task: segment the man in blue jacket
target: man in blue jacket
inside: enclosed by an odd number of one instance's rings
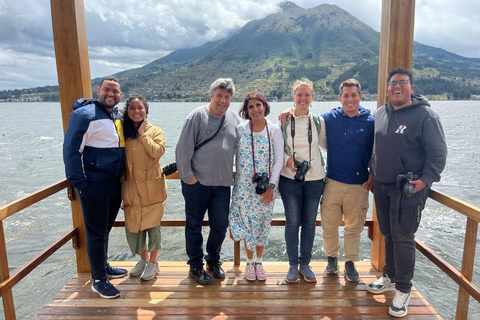
[[[79,99],[73,105],[73,109],[64,139],[63,154],[67,179],[75,189],[79,196],[82,208],[87,240],[87,250],[91,271],[92,285],[91,290],[104,298],[115,298],[119,296],[119,291],[109,282],[108,278],[119,278],[127,275],[127,270],[119,268],[111,267],[107,261],[108,240],[110,231],[118,213],[121,201],[121,194],[120,175],[124,172],[125,154],[121,130],[116,127],[115,120],[117,113],[115,106],[120,102],[122,92],[119,81],[113,77],[107,77],[102,80],[97,90],[98,100]]]
[[[354,263],[358,258],[361,233],[364,227],[368,205],[368,194],[373,182],[368,170],[368,163],[371,157],[374,138],[374,119],[369,110],[365,109],[359,104],[362,96],[360,83],[354,79],[350,79],[341,83],[339,90],[339,99],[342,106],[321,115],[325,121],[327,140],[327,172],[325,186],[321,206],[321,212],[324,246],[328,261],[326,269],[326,274],[338,274],[338,258],[340,246],[339,237],[339,225],[343,217],[345,221],[344,234],[344,244],[345,278],[351,282],[359,282],[359,276]]]
[[[440,175],[446,165],[447,148],[443,130],[439,117],[422,95],[414,94],[413,77],[410,70],[399,68],[390,71],[387,80],[387,95],[390,102],[375,111],[375,140],[370,167],[374,180],[374,196],[380,230],[385,237],[385,264],[382,277],[367,286],[368,291],[374,293],[382,293],[386,291],[395,291],[395,296],[389,308],[389,314],[396,317],[406,316],[409,301],[415,264],[415,233],[420,223],[421,215],[432,183],[440,180]]]

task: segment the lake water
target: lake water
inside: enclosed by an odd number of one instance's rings
[[[0,103],[0,119],[4,119],[0,128],[0,207],[65,178],[62,157],[63,132],[59,103]],[[432,105],[442,119],[449,150],[447,164],[440,181],[433,188],[480,207],[480,158],[479,119],[480,101],[433,101]],[[22,266],[72,227],[70,207],[66,192],[63,191],[5,220],[4,224],[10,272]],[[31,319],[63,286],[76,272],[74,248],[67,244],[20,282],[13,290],[18,319]],[[418,231],[416,236],[437,252],[456,268],[460,269],[464,243],[465,217],[429,199]],[[417,262],[413,283],[444,319],[453,319],[455,314],[458,286],[427,259],[417,252]],[[166,136],[166,153],[160,162],[165,165],[174,161],[174,150],[184,119],[192,109],[205,103],[151,103],[149,121],[163,129]],[[183,228],[164,228],[162,232],[163,237],[159,260],[186,260]],[[169,219],[184,219],[183,200],[179,181],[168,181],[168,197],[164,218]],[[109,255],[110,260],[138,260],[129,251],[123,228],[115,228],[111,235]],[[282,227],[274,227],[263,259],[267,261],[287,261]],[[324,260],[321,228],[317,228],[313,256],[313,260]],[[370,242],[364,231],[360,252],[360,260],[370,260]],[[269,118],[273,122],[281,111],[291,106],[291,103],[272,103]],[[337,104],[333,102],[317,102],[312,104],[312,112],[324,113]],[[223,247],[222,260],[233,261],[233,242],[228,238]],[[477,238],[475,272],[473,280],[478,287],[480,274],[480,243]],[[480,314],[480,304],[471,298],[469,320],[477,319]],[[275,218],[284,218],[282,201],[278,198],[275,205]],[[364,106],[373,110],[377,102],[363,102]],[[231,109],[238,110],[240,103],[231,104]],[[0,306],[0,320],[5,316]],[[118,216],[123,219],[122,210]]]

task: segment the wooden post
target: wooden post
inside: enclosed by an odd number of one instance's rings
[[[8,264],[8,260],[6,248],[5,237],[4,233],[3,220],[0,220],[0,283],[10,277]],[[1,296],[2,299],[5,318],[7,320],[14,320],[16,319],[14,303],[13,296],[11,287]]]
[[[52,25],[59,87],[59,92],[62,114],[63,128],[65,133],[69,122],[69,118],[72,111],[72,105],[78,98],[92,98],[92,89],[90,73],[85,21],[84,6],[83,0],[51,0]],[[77,265],[77,272],[82,273],[90,272],[90,270],[86,248],[86,236],[81,207],[78,196],[71,202],[72,210],[73,226],[78,229],[78,235],[76,251]]]
[[[387,86],[386,81],[389,71],[395,68],[406,68],[411,70],[413,57],[413,40],[414,30],[415,0],[382,0],[382,13],[380,43],[379,60],[378,77],[377,108],[388,102],[386,92]],[[384,238],[378,229],[378,222],[376,212],[374,207],[373,212],[374,228],[371,249],[371,263],[377,270],[381,270],[385,264],[384,245]]]
[[[465,234],[463,256],[461,269],[461,273],[465,278],[471,282],[472,280],[475,258],[476,245],[476,241],[478,232],[478,222],[469,217],[468,216]],[[470,296],[468,292],[459,286],[459,291],[457,304],[456,315],[455,320],[466,320],[468,315],[469,301]]]

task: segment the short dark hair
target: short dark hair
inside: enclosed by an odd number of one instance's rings
[[[396,74],[403,74],[408,75],[410,84],[413,85],[413,75],[411,71],[407,69],[403,68],[397,68],[390,71],[387,78],[387,84],[389,83],[391,78]]]
[[[342,82],[339,88],[339,95],[342,95],[344,86],[345,87],[356,87],[359,94],[360,92],[361,94],[361,86],[359,81],[355,79],[351,78]]]
[[[267,116],[270,112],[270,106],[268,102],[264,96],[257,92],[252,92],[248,94],[247,94],[243,101],[243,103],[238,113],[241,118],[248,120],[250,120],[250,116],[248,114],[248,102],[253,99],[257,100],[261,102],[265,108],[264,116]]]
[[[103,78],[102,79],[98,87],[101,88],[102,85],[104,81],[112,81],[118,83],[120,86],[120,81],[116,78],[112,76],[108,76]]]

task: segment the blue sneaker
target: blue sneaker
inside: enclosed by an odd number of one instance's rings
[[[298,283],[299,279],[298,278],[298,267],[295,265],[290,266],[290,267],[286,277],[286,282],[290,284],[293,284]]]
[[[303,264],[305,265],[300,265],[300,269],[298,271],[299,274],[303,276],[304,280],[309,283],[316,283],[317,281],[315,273],[313,272],[311,268],[308,264]]]
[[[107,265],[105,266],[105,270],[108,277],[113,279],[114,278],[121,278],[127,276],[128,272],[126,269],[109,266],[111,265],[107,262]]]
[[[118,297],[120,294],[118,290],[110,283],[106,275],[99,279],[92,280],[92,284],[91,289],[93,292],[97,293],[103,298],[111,299],[114,298]]]

